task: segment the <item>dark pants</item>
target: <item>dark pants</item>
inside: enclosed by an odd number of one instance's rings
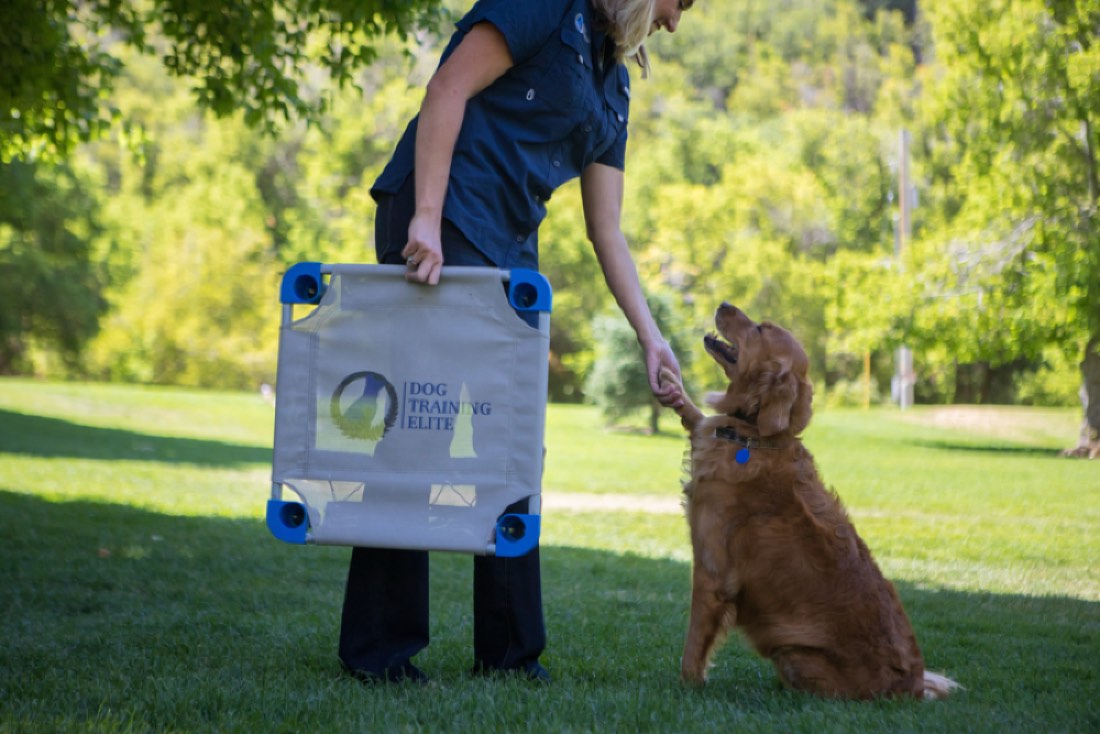
[[[429,569],[427,552],[403,550],[355,547],[352,551],[343,608],[339,647],[340,659],[348,669],[381,676],[403,670],[415,655],[429,644]],[[542,608],[539,552],[537,548],[521,558],[474,557],[473,607],[474,617],[474,665],[476,669],[525,669],[536,663],[547,642]],[[407,230],[413,208],[412,177],[397,195],[379,200],[376,223],[376,251],[381,264],[404,264],[400,252],[407,240]],[[442,233],[445,266],[495,266],[452,225],[444,219]],[[526,500],[509,507],[507,512],[526,512]]]

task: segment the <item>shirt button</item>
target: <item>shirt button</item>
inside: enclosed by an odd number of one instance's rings
[[[526,99],[529,101],[533,100],[535,96],[535,90],[532,88],[527,91],[526,95]]]
[[[620,123],[624,121],[624,118],[622,114],[616,114],[617,118]]]
[[[584,58],[582,54],[578,54],[577,57],[579,63],[583,64],[584,62]]]
[[[561,164],[559,160],[553,160],[551,164],[555,167],[560,167]]]
[[[523,235],[517,233],[516,238],[516,243],[520,243],[524,241],[524,239]]]
[[[583,127],[584,132],[589,133],[587,132],[591,132],[593,128],[591,124],[585,124]]]

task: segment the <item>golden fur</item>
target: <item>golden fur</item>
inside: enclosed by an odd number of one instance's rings
[[[738,309],[724,302],[717,310],[715,323],[721,338],[708,334],[703,344],[730,380],[725,393],[711,395],[707,401],[719,414],[706,417],[689,399],[678,412],[691,437],[690,478],[684,489],[694,557],[690,619],[681,664],[681,677],[688,683],[703,684],[710,657],[732,627],[739,629],[759,654],[772,661],[783,683],[795,689],[829,697],[864,699],[880,696],[945,697],[956,683],[926,670],[910,623],[892,584],[884,578],[836,496],[822,485],[812,457],[798,438],[811,417],[812,387],[807,378],[808,360],[805,351],[788,331],[769,323],[756,324]],[[675,381],[675,375],[665,370],[661,378]]]

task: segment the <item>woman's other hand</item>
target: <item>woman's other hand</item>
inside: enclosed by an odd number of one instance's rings
[[[407,281],[431,285],[438,284],[443,264],[443,259],[438,217],[415,215],[410,222],[408,240],[401,253],[406,260],[406,270],[405,277]]]

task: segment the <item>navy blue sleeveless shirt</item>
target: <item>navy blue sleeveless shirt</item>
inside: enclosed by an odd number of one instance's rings
[[[467,103],[463,124],[456,143],[442,214],[491,260],[503,268],[537,268],[538,228],[546,214],[546,203],[557,188],[595,162],[624,169],[630,90],[627,69],[613,58],[613,42],[594,27],[591,0],[479,0],[458,25],[440,60],[441,65],[475,23],[490,22],[503,34],[515,66]],[[373,197],[397,192],[413,171],[418,117],[413,119],[399,142],[393,156],[372,188]]]

